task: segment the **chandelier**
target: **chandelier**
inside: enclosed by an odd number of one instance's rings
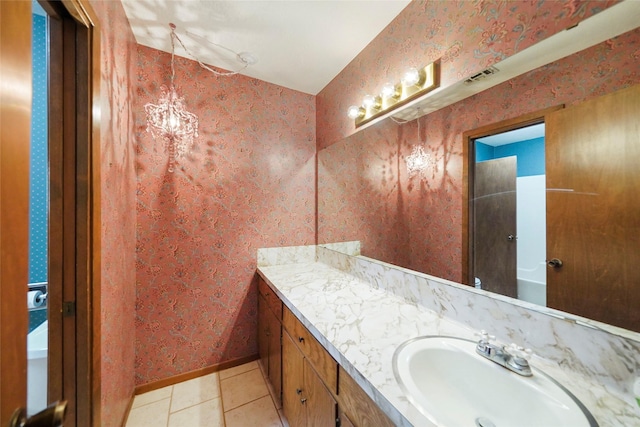
[[[427,168],[432,167],[434,162],[430,154],[425,152],[422,146],[414,145],[411,155],[407,156],[405,159],[407,166],[407,170],[410,178],[419,173],[422,179],[427,179]]]
[[[163,84],[160,88],[161,94],[158,104],[148,103],[144,106],[147,117],[147,131],[151,133],[154,139],[163,141],[165,151],[169,157],[168,169],[170,173],[174,171],[176,158],[183,158],[193,145],[194,139],[198,137],[198,116],[186,110],[186,106],[182,97],[178,95],[174,85],[175,73],[174,57],[175,53],[176,26],[170,22],[171,36],[171,74],[169,88]]]
[[[198,134],[198,116],[191,112],[187,111],[184,98],[179,95],[174,85],[175,73],[175,41],[177,40],[185,51],[198,62],[201,67],[217,75],[223,76],[234,75],[245,69],[249,65],[254,64],[258,61],[250,54],[245,52],[236,54],[237,59],[245,65],[240,70],[233,72],[219,72],[205,65],[188,50],[175,32],[176,26],[170,22],[171,38],[171,73],[169,86],[164,85],[160,87],[161,94],[157,104],[148,103],[144,106],[147,120],[147,130],[155,139],[163,142],[165,151],[168,155],[168,172],[174,172],[176,160],[185,157],[190,151]]]
[[[436,163],[435,159],[430,155],[432,154],[426,152],[422,145],[414,145],[411,154],[405,157],[405,161],[407,166],[407,170],[409,177],[413,177],[414,175],[419,174],[421,179],[428,180],[427,171],[430,168],[434,168]],[[418,129],[418,139],[420,139],[420,121],[419,117],[417,121]]]

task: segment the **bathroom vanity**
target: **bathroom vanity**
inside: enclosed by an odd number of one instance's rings
[[[484,329],[497,336],[498,341],[505,344],[513,343],[533,349],[532,367],[543,371],[563,386],[581,402],[601,426],[640,425],[640,412],[631,390],[639,369],[640,334],[605,327],[549,309],[542,309],[436,278],[359,256],[357,247],[346,246],[341,253],[324,247],[307,246],[303,247],[261,249],[258,253],[259,297],[259,346],[261,362],[278,397],[281,393],[283,410],[292,427],[310,425],[333,425],[338,417],[341,426],[424,426],[439,424],[416,408],[396,379],[393,366],[394,352],[407,340],[423,336],[448,336],[477,341],[476,333]]]

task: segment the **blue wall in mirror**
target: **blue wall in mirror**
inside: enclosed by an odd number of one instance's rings
[[[521,177],[545,174],[545,152],[544,137],[534,139],[516,142],[495,147],[485,144],[476,141],[476,162],[480,162],[500,158],[512,156],[517,156],[517,176]]]

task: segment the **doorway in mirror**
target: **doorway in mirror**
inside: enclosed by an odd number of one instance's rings
[[[473,228],[474,252],[474,283],[476,287],[540,305],[546,305],[546,223],[545,200],[545,123],[532,125],[475,139],[474,144],[475,157],[473,198],[474,208]]]

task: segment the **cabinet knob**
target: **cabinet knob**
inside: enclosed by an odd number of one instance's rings
[[[296,394],[300,395],[302,393],[302,389],[298,388],[297,390],[296,388]]]
[[[304,342],[304,337],[299,337],[298,339],[300,343]]]
[[[303,398],[299,400],[302,402],[300,403],[305,404],[307,400],[306,398]]]

